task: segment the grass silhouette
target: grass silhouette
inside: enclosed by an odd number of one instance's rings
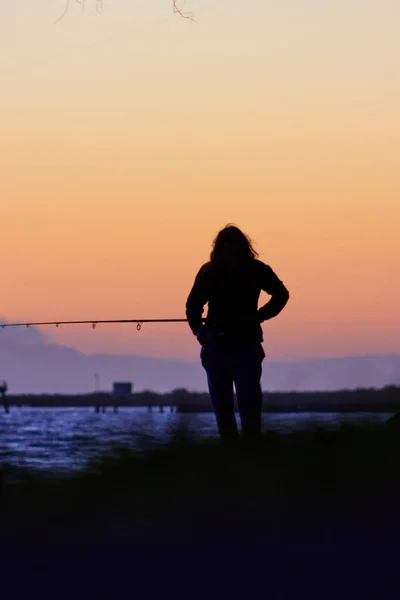
[[[233,519],[237,520],[274,518],[278,515],[296,514],[300,511],[333,508],[337,510],[373,506],[388,510],[397,506],[400,494],[400,440],[399,429],[395,422],[382,425],[369,424],[345,425],[334,431],[323,429],[296,431],[287,434],[268,432],[254,445],[239,444],[230,448],[224,447],[216,440],[194,441],[184,429],[174,430],[170,443],[142,452],[116,446],[105,454],[91,461],[80,472],[69,474],[53,472],[41,472],[4,466],[2,471],[1,519],[15,518],[31,521],[57,519],[88,520],[107,519],[134,523],[147,522],[156,525],[170,521],[188,523],[194,520]]]

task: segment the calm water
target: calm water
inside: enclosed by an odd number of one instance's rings
[[[110,412],[96,414],[92,408],[68,409],[46,409],[12,408],[10,414],[0,413],[0,463],[9,463],[40,468],[76,469],[82,466],[90,459],[108,450],[112,445],[121,444],[136,448],[143,448],[164,443],[170,439],[174,426],[185,426],[195,438],[203,436],[218,436],[213,413],[189,414],[170,413],[168,408],[164,413],[153,412],[149,413],[146,408],[122,408],[118,414]],[[385,414],[298,413],[280,414],[275,413],[263,415],[264,427],[275,431],[286,432],[297,429],[319,426],[334,428],[343,423],[363,420],[383,422],[391,415]]]

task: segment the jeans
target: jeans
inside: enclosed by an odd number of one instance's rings
[[[226,441],[235,441],[238,437],[238,432],[234,409],[234,402],[233,385],[235,385],[236,395],[242,429],[243,439],[254,439],[259,437],[261,433],[262,397],[261,381],[262,365],[265,353],[260,342],[246,345],[236,349],[212,345],[202,346],[200,354],[201,362],[206,372],[209,391],[221,440]]]

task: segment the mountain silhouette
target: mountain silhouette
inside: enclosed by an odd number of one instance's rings
[[[206,374],[199,360],[188,361],[170,360],[148,356],[130,355],[85,354],[73,348],[46,342],[45,337],[33,327],[25,330],[0,329],[0,380],[7,380],[10,394],[47,393],[73,394],[94,392],[95,386],[94,373],[98,373],[101,391],[110,391],[114,381],[131,381],[135,391],[151,390],[160,393],[168,392],[176,388],[185,388],[190,391],[207,392]],[[262,381],[263,391],[313,391],[380,387],[400,383],[400,354],[322,358],[308,358],[291,362],[264,360]]]

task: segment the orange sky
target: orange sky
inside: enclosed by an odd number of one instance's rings
[[[1,196],[2,234],[0,238],[2,285],[0,315],[8,320],[148,318],[184,318],[185,300],[199,266],[208,259],[212,237],[228,222],[234,222],[255,240],[261,259],[272,266],[292,294],[284,313],[264,326],[266,354],[271,358],[400,352],[400,323],[398,306],[400,193],[400,79],[399,2],[391,1],[288,0],[284,2],[195,0],[185,6],[196,13],[197,25],[172,16],[170,0],[145,3],[109,0],[101,18],[88,0],[85,13],[75,4],[62,22],[52,25],[65,4],[44,0],[36,7],[26,0],[6,3],[0,8]],[[45,329],[48,339],[89,351],[148,354],[191,359],[200,351],[187,325],[146,325],[139,334],[133,325]]]

